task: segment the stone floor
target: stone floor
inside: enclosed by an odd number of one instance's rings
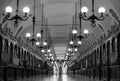
[[[19,81],[84,81],[86,80],[82,79],[84,77],[77,76],[71,75],[73,76],[67,75],[54,75],[50,76],[41,76],[27,79],[16,80]]]

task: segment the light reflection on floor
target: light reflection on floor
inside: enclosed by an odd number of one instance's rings
[[[76,76],[62,75],[53,75],[51,76],[41,76],[27,79],[21,80],[16,80],[19,81],[83,81],[81,77],[80,76]]]

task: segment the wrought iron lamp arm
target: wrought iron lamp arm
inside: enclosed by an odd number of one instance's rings
[[[17,13],[16,15],[10,18],[7,19],[10,20],[16,20],[19,21],[17,20],[26,21],[28,18],[28,16],[26,15],[22,17],[20,17]]]
[[[80,17],[84,20],[96,20],[101,21],[105,19],[105,15],[104,17],[103,13],[101,13],[100,17],[97,17],[94,13],[89,17],[86,16],[86,13],[82,13],[84,14],[80,13]]]
[[[88,21],[90,20],[92,27],[93,27],[97,26],[95,24],[96,20],[101,21],[102,21],[106,18],[105,17],[102,12],[100,17],[97,17],[94,13],[89,17],[86,16],[86,13],[83,13],[81,16],[82,19]]]

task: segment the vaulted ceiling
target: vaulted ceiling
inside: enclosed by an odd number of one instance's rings
[[[42,9],[41,4],[44,4],[44,15],[45,19],[48,19],[47,25],[48,23],[48,28],[50,29],[50,33],[51,35],[54,48],[57,58],[58,59],[64,59],[64,57],[67,47],[69,39],[70,34],[70,30],[72,27],[72,18],[75,13],[75,2],[77,2],[77,14],[78,14],[80,10],[79,5],[79,0],[36,0],[36,24],[35,33],[36,33],[40,32],[41,28],[42,14]],[[113,9],[119,16],[120,14],[120,7],[119,9],[120,0],[95,0],[95,7],[96,11],[100,6],[102,6],[106,8],[106,13],[110,14],[109,15],[104,21],[98,22],[96,22],[102,26],[102,27],[97,26],[97,27],[92,28],[90,22],[86,21],[83,21],[82,28],[82,32],[84,29],[88,29],[90,33],[90,34],[87,38],[82,41],[84,43],[80,46],[78,55],[76,55],[76,57],[80,54],[85,52],[88,48],[90,48],[93,43],[97,40],[104,34],[108,35],[108,30],[112,30],[111,29],[110,25],[111,26],[115,20],[111,14],[109,13],[109,9]],[[19,32],[18,36],[25,36],[26,33],[29,32],[31,33],[32,31],[32,17],[30,17],[27,21],[23,22],[20,22],[20,26],[16,28],[15,26],[14,28],[13,22],[8,23],[12,26],[10,26],[13,32],[13,35],[16,35],[17,32],[20,27],[23,26],[23,29]],[[9,5],[13,7],[13,11],[15,11],[16,7],[16,1],[18,0],[0,0],[0,12],[3,13],[5,8],[5,7]],[[28,6],[30,9],[31,10],[30,13],[33,13],[33,1],[35,0],[20,0],[20,9],[19,7],[20,11],[24,6]],[[83,6],[87,6],[89,8],[89,12],[90,12],[91,8],[91,0],[82,0],[82,4]],[[77,24],[79,24],[79,20],[77,17]],[[0,18],[2,18],[2,14],[0,14]],[[79,29],[79,25],[77,25],[77,29]],[[98,15],[97,11],[96,14],[97,15]],[[14,12],[13,14],[15,14]],[[20,14],[22,14],[21,12]],[[91,14],[87,14],[89,15]]]

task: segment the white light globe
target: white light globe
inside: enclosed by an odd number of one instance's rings
[[[52,56],[52,53],[50,53],[49,56]]]
[[[47,44],[47,42],[44,42],[43,45],[46,46]]]
[[[88,8],[86,7],[82,7],[81,10],[82,13],[87,13],[88,12]]]
[[[100,7],[98,10],[99,13],[105,13],[105,8],[104,7]]]
[[[41,37],[41,34],[39,33],[37,33],[36,37]]]
[[[67,58],[64,59],[67,60]]]
[[[40,51],[44,53],[46,51],[43,49]]]
[[[7,13],[11,13],[12,11],[12,7],[8,6],[8,8],[7,6],[5,10]]]
[[[72,51],[72,49],[70,48],[68,48],[68,51]]]
[[[37,47],[39,44],[40,46],[40,42],[36,42]]]
[[[53,60],[54,59],[52,55],[51,59]]]
[[[70,41],[71,46],[74,42],[72,41]]]
[[[68,58],[69,53],[68,55],[64,58]]]
[[[24,7],[23,10],[24,13],[29,13],[30,11],[29,7]]]
[[[78,49],[76,48],[73,50],[78,51]]]
[[[72,32],[73,34],[77,34],[77,30],[74,29]]]
[[[80,41],[76,42],[80,45],[83,43]]]
[[[75,53],[72,53],[72,55],[75,55]]]
[[[32,35],[30,33],[26,33],[26,37],[30,37]]]
[[[41,65],[39,63],[38,67],[40,68]]]
[[[45,56],[48,56],[46,53]]]
[[[67,57],[69,54],[70,53],[66,53]]]
[[[49,50],[48,48],[48,52],[51,52],[50,48]]]
[[[82,32],[85,34],[88,34],[89,33],[88,29],[86,29]]]

